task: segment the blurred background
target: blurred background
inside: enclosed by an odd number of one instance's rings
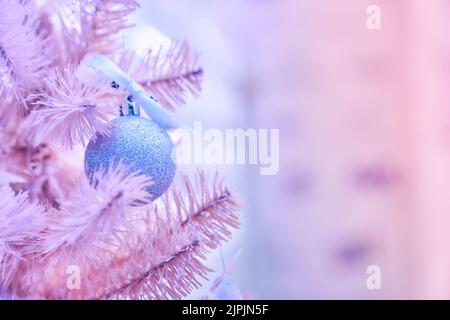
[[[186,125],[191,126],[194,120],[202,120],[205,128],[249,128],[280,129],[280,169],[276,176],[261,176],[257,165],[224,165],[217,168],[241,203],[242,227],[229,245],[210,259],[217,271],[211,278],[217,277],[241,250],[231,277],[235,285],[243,291],[249,290],[253,296],[264,299],[307,299],[450,298],[450,131],[450,54],[449,23],[450,2],[443,0],[229,0],[225,1],[199,0],[141,1],[142,9],[133,18],[138,27],[123,38],[127,45],[137,47],[159,45],[165,38],[185,40],[199,53],[205,72],[202,97],[192,100],[178,112]],[[381,28],[374,30],[367,27],[369,5],[377,5],[381,11]],[[381,288],[370,291],[367,285],[369,265],[379,267]],[[196,292],[193,297],[201,296],[203,292]]]

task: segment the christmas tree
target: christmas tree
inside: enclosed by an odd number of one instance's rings
[[[168,156],[173,145],[167,132],[177,127],[170,114],[185,103],[188,96],[200,94],[202,70],[187,44],[176,42],[167,50],[149,51],[143,54],[129,51],[121,45],[120,36],[124,29],[130,28],[129,15],[140,7],[135,0],[100,0],[52,1],[0,0],[0,284],[0,295],[22,299],[175,299],[184,297],[200,286],[200,278],[206,278],[210,269],[204,263],[208,253],[231,238],[231,229],[238,227],[236,201],[217,175],[209,175],[199,170],[196,176],[190,178],[179,172],[172,183],[175,167]],[[75,154],[87,147],[84,169],[74,164]],[[135,160],[140,156],[141,164],[133,172],[127,155]],[[123,134],[126,140],[110,140]],[[120,144],[122,153],[114,153]]]

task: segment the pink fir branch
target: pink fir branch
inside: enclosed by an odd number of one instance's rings
[[[181,226],[186,227],[191,225],[195,225],[201,242],[210,249],[215,249],[221,244],[231,238],[231,232],[228,227],[239,228],[239,219],[235,213],[238,208],[236,201],[229,191],[218,178],[216,173],[211,189],[209,187],[208,180],[204,172],[200,171],[197,175],[195,181],[196,188],[187,176],[182,177],[184,190],[180,191],[174,186],[171,193],[168,194],[163,198],[165,209],[175,215],[181,217],[182,221]],[[184,193],[192,196],[183,196]]]
[[[33,253],[37,241],[40,233],[46,225],[45,209],[41,206],[34,202],[30,202],[26,193],[20,193],[16,195],[8,185],[4,185],[0,187],[0,287],[8,285],[9,282],[18,265],[18,261],[28,254]]]
[[[121,30],[134,26],[127,21],[129,15],[139,7],[137,0],[80,0],[76,2],[62,2],[56,1],[48,10],[52,14],[56,15],[59,21],[59,32],[54,37],[61,40],[59,49],[64,57],[64,62],[74,61],[79,62],[87,52],[96,52],[104,54],[110,54],[121,47],[120,39]]]
[[[56,199],[62,199],[71,193],[79,175],[84,174],[75,170],[68,165],[67,161],[63,159],[63,153],[67,150],[46,144],[40,144],[37,146],[32,146],[22,135],[13,136],[3,131],[4,137],[0,133],[0,138],[5,139],[3,144],[0,148],[0,169],[16,176],[13,181],[10,181],[16,191],[27,191],[29,198],[34,201],[38,201],[46,206],[58,207],[59,205]],[[20,127],[15,130],[21,133],[26,130]]]
[[[125,261],[117,260],[109,267],[118,270],[122,270],[126,272],[118,272],[115,277],[109,279],[112,286],[106,287],[105,293],[91,298],[99,299],[177,299],[188,295],[191,291],[200,287],[197,277],[206,278],[207,273],[211,271],[201,260],[206,259],[206,252],[197,240],[192,240],[189,233],[177,231],[177,234],[162,234],[157,232],[153,235],[149,234],[140,241],[140,246],[131,249],[128,257]]]
[[[25,107],[24,99],[27,94],[41,85],[42,80],[52,64],[52,58],[47,48],[48,38],[40,32],[38,12],[32,1],[0,0],[0,99],[2,102],[0,108],[1,113],[0,122],[4,123],[13,118],[24,115]]]
[[[185,43],[174,44],[167,50],[141,57],[131,53],[114,52],[119,46],[120,31],[130,26],[126,17],[138,7],[136,0],[111,0],[47,1],[44,7],[36,8],[32,1],[0,0],[0,95],[2,116],[0,120],[0,157],[3,183],[11,185],[0,186],[0,291],[15,297],[45,299],[180,299],[198,288],[211,270],[205,263],[208,253],[230,239],[233,228],[238,228],[237,205],[233,196],[217,177],[210,183],[204,173],[199,172],[195,181],[183,176],[180,187],[173,186],[158,202],[151,203],[147,190],[152,180],[138,173],[130,174],[122,164],[99,172],[89,182],[80,171],[66,165],[64,149],[84,145],[98,133],[107,133],[111,118],[116,115],[124,94],[111,89],[109,84],[80,74],[76,64],[88,53],[94,51],[119,58],[119,66],[170,110],[185,103],[189,95],[197,96],[201,89],[202,70],[197,63],[197,58]],[[82,271],[80,289],[72,290],[67,287],[67,266],[78,266]]]
[[[123,210],[112,212],[109,204],[114,198],[114,192],[107,192],[109,201],[103,201],[101,206],[93,205],[98,209],[89,212],[90,203],[103,194],[91,195],[84,192],[74,198],[74,206],[62,205],[61,211],[67,211],[63,217],[50,224],[49,233],[56,231],[56,237],[44,235],[43,242],[48,253],[44,259],[33,259],[22,263],[18,275],[10,289],[11,293],[19,296],[54,299],[177,299],[184,297],[201,285],[199,278],[207,280],[207,274],[212,270],[204,264],[208,252],[229,236],[231,228],[238,227],[238,219],[235,213],[237,208],[235,200],[222,184],[215,180],[210,184],[203,173],[199,173],[197,178],[200,183],[196,189],[187,177],[183,177],[184,183],[182,189],[173,188],[165,200],[141,210],[140,202]],[[83,272],[80,290],[68,290],[66,286],[66,267],[73,264],[78,265]],[[105,186],[120,182],[103,178]],[[174,208],[175,199],[178,204],[183,204],[179,210]],[[136,195],[135,190],[128,188],[128,192]],[[217,237],[211,234],[216,231],[220,233]],[[201,234],[206,231],[206,237]]]
[[[228,239],[231,234],[230,228],[235,228],[239,226],[238,219],[235,213],[237,206],[233,196],[215,179],[210,187],[204,173],[200,172],[197,176],[198,188],[194,188],[188,177],[183,177],[184,187],[182,191],[174,187],[161,203],[154,206],[147,217],[146,226],[153,221],[153,226],[148,236],[142,238],[141,246],[133,246],[129,256],[129,260],[122,261],[118,264],[114,263],[111,268],[128,270],[124,279],[114,279],[121,285],[112,286],[103,295],[96,297],[103,299],[131,297],[138,299],[176,299],[184,297],[200,286],[199,277],[206,279],[207,273],[212,270],[203,264],[209,250],[216,248],[219,244]]]
[[[198,174],[199,188],[194,188],[192,183],[185,176],[183,189],[174,188],[161,203],[149,206],[143,212],[142,201],[145,197],[141,192],[145,185],[144,180],[135,181],[138,176],[123,180],[120,169],[111,172],[99,180],[95,193],[87,185],[81,186],[71,199],[72,203],[61,202],[59,213],[54,213],[48,228],[41,236],[42,248],[36,252],[45,252],[41,258],[32,257],[21,262],[9,290],[12,294],[23,297],[54,299],[175,299],[182,298],[200,286],[199,278],[206,279],[211,269],[204,265],[209,250],[216,247],[230,236],[230,228],[238,227],[238,219],[235,213],[237,206],[231,194],[215,179],[211,186],[202,172]],[[68,290],[66,286],[67,265],[77,265],[84,271],[80,290]]]
[[[143,207],[150,202],[150,196],[145,189],[151,184],[150,179],[137,173],[130,173],[125,166],[119,164],[105,171],[101,170],[92,177],[95,190],[85,178],[79,182],[70,196],[65,199],[59,199],[59,209],[50,208],[47,213],[47,221],[46,228],[42,228],[31,250],[32,254],[26,255],[19,263],[15,274],[7,290],[11,293],[22,298],[51,299],[86,299],[98,292],[103,292],[105,274],[113,274],[120,271],[108,269],[111,260],[132,241],[134,236],[139,233],[133,211],[144,211]],[[78,266],[83,272],[83,287],[79,290],[69,290],[66,284],[67,276],[67,268],[71,265]]]
[[[196,97],[200,94],[203,70],[198,64],[198,56],[192,52],[186,42],[180,43],[173,43],[169,49],[165,52],[162,47],[156,54],[150,51],[144,56],[140,56],[133,53],[125,53],[120,57],[119,65],[153,95],[162,105],[171,110],[174,110],[176,106],[184,105],[189,94]]]
[[[84,145],[98,133],[102,134],[108,131],[111,118],[119,112],[120,98],[112,94],[106,84],[103,89],[97,85],[89,84],[87,79],[81,80],[76,73],[77,67],[72,64],[63,69],[57,69],[53,72],[43,81],[44,85],[40,93],[30,95],[27,99],[37,106],[26,120],[31,129],[30,138],[34,144],[49,141],[71,149],[77,145]]]
[[[82,15],[84,22],[89,22],[86,24],[83,23],[84,32],[91,32],[91,37],[87,51],[89,52],[110,53],[114,50],[120,48],[120,43],[116,42],[121,31],[125,29],[133,26],[127,21],[127,17],[139,7],[138,1],[132,0],[97,0],[95,5],[91,5],[92,1],[83,0],[81,5]]]
[[[60,207],[57,214],[51,222],[41,242],[43,247],[39,251],[52,259],[55,252],[58,259],[62,255],[69,255],[71,259],[77,260],[84,256],[90,256],[90,252],[95,252],[95,248],[105,248],[105,244],[114,243],[114,231],[124,232],[131,218],[128,213],[140,206],[150,203],[150,195],[146,190],[151,184],[151,179],[138,173],[129,173],[129,168],[119,163],[116,167],[111,167],[105,171],[101,170],[93,175],[92,179],[95,189],[91,185],[86,178],[81,180],[69,198],[59,200]]]

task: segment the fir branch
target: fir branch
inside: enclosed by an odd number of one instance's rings
[[[94,51],[110,55],[118,48],[120,32],[129,26],[127,16],[138,7],[137,0],[101,0],[57,1],[47,1],[48,5],[38,11],[33,1],[0,0],[0,62],[1,138],[4,142],[0,147],[1,169],[18,177],[0,173],[5,183],[11,183],[15,191],[8,186],[0,186],[0,290],[22,298],[53,299],[114,299],[178,299],[198,288],[211,270],[204,263],[209,251],[231,238],[231,228],[238,228],[237,205],[231,193],[216,178],[211,184],[201,171],[194,182],[184,176],[181,188],[174,187],[162,198],[152,205],[147,189],[152,180],[137,173],[132,174],[122,165],[99,172],[93,177],[94,189],[87,179],[77,177],[83,173],[62,161],[66,150],[56,148],[51,142],[70,148],[84,144],[97,133],[107,133],[109,119],[116,114],[122,97],[108,86],[99,87],[95,79],[80,78],[75,65],[86,53]],[[200,82],[203,71],[197,64],[197,58],[184,43],[172,45],[168,51],[151,53],[142,58],[128,53],[120,57],[130,76],[137,80],[170,110],[185,103],[189,94],[196,96],[201,90]],[[67,265],[78,265],[83,272],[80,291],[67,288]],[[23,121],[5,123],[5,119],[14,118],[29,111],[29,116]]]
[[[77,145],[84,145],[98,133],[103,134],[107,133],[111,118],[118,113],[120,102],[119,97],[112,94],[107,86],[103,89],[97,85],[90,84],[85,80],[80,80],[76,73],[76,66],[70,65],[62,70],[58,68],[44,80],[44,86],[40,93],[30,95],[27,99],[37,106],[26,121],[31,129],[30,136],[33,143],[37,144],[48,140],[65,147],[72,148]]]
[[[53,38],[59,54],[58,58],[61,63],[65,63],[73,61],[77,62],[81,61],[85,54],[91,52],[98,52],[104,54],[111,54],[121,46],[120,38],[122,30],[134,26],[127,21],[128,16],[140,6],[136,0],[75,0],[73,1],[51,1],[45,5],[44,11],[54,18],[56,28],[53,28]]]
[[[98,205],[100,199],[105,198],[97,186],[98,194],[90,196],[87,190],[74,197],[72,206],[63,205],[62,211],[67,212],[62,217],[58,216],[48,225],[51,236],[43,235],[44,250],[49,252],[43,261],[27,261],[22,263],[13,286],[8,290],[13,294],[37,298],[62,299],[178,299],[186,296],[201,285],[199,278],[207,279],[207,273],[213,270],[203,264],[210,249],[215,248],[230,235],[229,228],[239,226],[235,215],[236,203],[230,193],[216,179],[210,186],[205,175],[200,172],[197,178],[200,182],[198,189],[184,176],[183,189],[174,188],[161,203],[149,206],[144,213],[131,206],[126,209],[111,212],[109,203],[115,199],[116,192],[108,192],[109,197]],[[80,290],[68,290],[66,284],[67,275],[66,270],[67,265],[78,265],[83,272]],[[119,185],[119,181],[102,178],[105,187]],[[135,194],[130,188],[123,188],[129,191]],[[94,206],[89,205],[94,201]]]
[[[52,61],[48,48],[48,37],[40,32],[40,23],[36,8],[32,1],[28,1],[0,0],[0,89],[1,111],[3,116],[0,119],[3,123],[8,120],[24,114],[26,105],[24,103],[25,96],[34,89],[40,86],[42,79],[50,68]]]
[[[88,42],[87,52],[96,52],[108,54],[119,47],[119,43],[116,40],[122,30],[132,26],[127,21],[127,17],[139,7],[139,4],[134,0],[97,0],[93,5],[91,1],[81,0],[81,13],[83,33],[87,32],[90,34],[90,38]]]
[[[176,106],[184,105],[189,94],[196,97],[200,94],[203,70],[198,64],[198,56],[192,52],[187,43],[173,43],[170,48],[165,52],[162,47],[156,54],[150,51],[143,57],[133,54],[125,53],[120,57],[119,66],[135,79],[157,99],[162,105],[171,110],[174,110]]]
[[[194,289],[198,289],[201,284],[196,280],[195,276],[199,276],[206,279],[206,273],[213,271],[207,267],[199,260],[198,256],[203,256],[205,253],[198,240],[193,241],[180,248],[172,254],[166,257],[160,262],[150,266],[148,270],[145,269],[134,278],[129,279],[119,287],[106,292],[107,293],[97,298],[102,299],[132,298],[137,299],[158,299],[179,298],[187,295]]]
[[[187,177],[183,177],[185,190],[181,191],[174,187],[161,203],[154,206],[147,217],[143,221],[150,229],[136,241],[126,245],[129,249],[124,260],[122,254],[119,263],[115,260],[109,269],[127,270],[126,274],[119,274],[118,278],[109,279],[110,287],[103,294],[96,297],[101,299],[122,298],[155,299],[177,299],[185,296],[200,286],[197,276],[206,279],[207,272],[212,271],[203,263],[209,250],[214,248],[231,236],[230,227],[238,228],[238,219],[234,212],[237,208],[235,200],[216,178],[209,188],[205,174],[200,172],[197,178],[200,183],[198,190],[193,189],[193,185]]]
[[[20,193],[16,195],[8,185],[0,186],[0,286],[7,286],[18,265],[18,261],[28,254],[33,252],[40,233],[46,225],[45,210],[43,207],[34,202],[29,202],[27,193]]]
[[[122,30],[134,26],[127,21],[128,16],[140,6],[136,0],[79,0],[74,3],[61,3],[56,4],[52,11],[56,11],[59,19],[60,31],[59,37],[61,41],[60,50],[65,57],[65,61],[80,61],[86,53],[92,52],[96,52],[104,54],[110,54],[121,47],[121,43],[119,41]]]
[[[16,175],[23,181],[11,181],[16,191],[26,190],[30,199],[34,201],[38,201],[46,206],[57,208],[59,205],[56,199],[66,198],[71,192],[75,184],[77,175],[82,174],[70,166],[64,158],[66,150],[45,144],[40,144],[36,146],[32,146],[26,138],[21,137],[24,128],[20,127],[15,130],[21,134],[17,136],[6,135],[13,144],[5,149],[0,151],[0,162],[4,170]]]
[[[42,235],[42,247],[39,251],[49,257],[53,264],[64,255],[73,260],[84,260],[86,256],[95,260],[95,252],[96,248],[104,248],[106,244],[114,243],[114,231],[126,229],[131,217],[126,213],[136,208],[150,202],[150,195],[146,190],[151,183],[151,179],[136,172],[130,173],[129,168],[119,163],[115,167],[111,167],[106,170],[100,170],[93,175],[92,182],[95,186],[95,190],[86,179],[81,180],[69,199],[60,199],[60,209],[48,228],[45,235]],[[94,252],[91,256],[89,252]]]
[[[235,213],[238,208],[236,201],[229,191],[218,178],[216,173],[211,189],[208,188],[208,180],[204,172],[201,171],[196,175],[195,184],[199,190],[197,193],[193,184],[187,176],[183,176],[184,191],[180,191],[173,187],[172,194],[163,198],[165,209],[170,211],[183,219],[181,226],[195,225],[202,243],[211,249],[215,249],[222,243],[230,239],[232,234],[228,227],[239,228],[239,221]],[[184,192],[191,196],[187,197],[183,196]]]
[[[40,233],[31,254],[18,264],[14,279],[7,290],[15,295],[38,299],[75,299],[86,298],[105,287],[102,281],[95,282],[103,278],[103,274],[115,271],[106,269],[111,258],[132,238],[136,231],[131,222],[132,218],[131,212],[151,201],[150,196],[146,190],[150,183],[150,179],[137,173],[130,173],[128,168],[119,163],[116,167],[110,167],[106,171],[101,170],[92,177],[95,188],[94,190],[86,179],[80,181],[68,199],[60,199],[60,209],[49,212],[47,227]],[[67,269],[68,265],[77,265],[83,272],[83,290],[69,290],[66,283],[67,279]],[[130,239],[123,237],[125,230],[130,235]]]

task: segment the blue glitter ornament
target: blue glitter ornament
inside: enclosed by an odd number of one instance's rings
[[[163,194],[171,184],[176,172],[176,164],[174,161],[174,146],[167,132],[158,125],[149,119],[138,116],[130,109],[129,115],[122,115],[112,121],[112,126],[110,132],[106,135],[97,135],[96,138],[90,141],[87,147],[85,155],[85,172],[89,179],[92,174],[101,168],[104,169],[119,162],[129,166],[131,171],[138,171],[142,174],[152,177],[152,185],[147,189],[154,200]]]

